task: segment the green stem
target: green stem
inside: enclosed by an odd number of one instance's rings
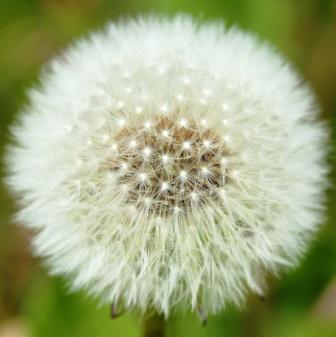
[[[155,314],[144,320],[144,332],[143,336],[146,337],[164,337],[165,335],[165,320],[163,316],[156,314]]]

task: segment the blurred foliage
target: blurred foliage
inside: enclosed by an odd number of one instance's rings
[[[202,19],[213,18],[223,20],[229,25],[235,24],[251,31],[275,45],[296,67],[311,84],[317,95],[322,107],[322,117],[331,125],[332,149],[336,149],[336,84],[336,2],[332,0],[206,0],[202,1],[182,0],[0,0],[0,157],[8,137],[8,127],[25,100],[25,90],[36,81],[39,69],[44,62],[57,53],[75,38],[101,26],[108,20],[151,12],[171,14],[179,12],[190,13]],[[13,223],[14,203],[0,183],[0,337],[74,337],[101,336],[130,337],[141,336],[141,321],[135,314],[127,314],[113,322],[109,318],[109,307],[97,308],[97,304],[83,294],[69,294],[62,279],[49,277],[36,259],[32,258],[29,249],[29,233]],[[216,317],[211,317],[207,326],[203,328],[195,315],[173,316],[168,323],[168,337],[194,336],[229,337],[336,337],[336,251],[335,170],[331,176],[332,184],[328,200],[329,209],[324,226],[300,267],[282,276],[281,280],[270,279],[269,297],[263,302],[253,297],[244,312],[229,307]],[[335,169],[335,161],[332,154],[329,161]],[[0,177],[4,166],[0,165]]]

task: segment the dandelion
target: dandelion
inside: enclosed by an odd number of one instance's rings
[[[30,102],[13,128],[14,143],[7,150],[8,184],[18,197],[22,206],[17,219],[36,233],[33,243],[36,254],[44,257],[52,273],[65,275],[73,289],[84,289],[102,301],[126,310],[155,311],[167,317],[174,310],[191,310],[205,315],[217,312],[230,302],[242,307],[249,292],[264,295],[266,272],[276,273],[296,264],[306,249],[321,221],[323,209],[323,192],[326,180],[326,129],[317,119],[317,108],[312,94],[293,70],[268,46],[260,43],[252,36],[237,29],[225,30],[220,23],[199,25],[190,18],[179,16],[171,19],[149,17],[108,26],[105,30],[75,44],[60,57],[52,61],[41,79],[40,87],[30,92]]]

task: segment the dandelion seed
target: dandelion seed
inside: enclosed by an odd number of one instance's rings
[[[189,85],[191,84],[191,81],[189,77],[184,77],[182,80],[184,84]]]
[[[147,177],[147,174],[145,173],[140,173],[139,176],[140,181],[142,182],[146,181]]]
[[[167,137],[169,136],[169,131],[167,130],[163,130],[161,133],[162,136],[166,138]]]
[[[146,157],[150,156],[150,155],[152,151],[150,148],[146,147],[143,151],[144,156]]]
[[[205,97],[209,97],[211,95],[211,91],[209,89],[205,88],[202,90],[202,92]]]
[[[229,111],[229,106],[227,104],[223,104],[222,107],[223,110],[225,111]]]
[[[168,112],[168,106],[165,104],[163,104],[160,108],[161,112],[165,113]]]
[[[122,164],[121,162],[121,169],[126,170],[128,167],[127,163],[123,162]]]
[[[209,173],[209,169],[207,167],[203,167],[202,166],[201,171],[204,176],[207,176]]]
[[[169,187],[169,184],[167,182],[163,182],[161,185],[161,191],[167,191]]]
[[[127,72],[124,72],[122,76],[124,76],[122,77],[126,79],[130,78],[131,74],[130,73],[126,71]]]
[[[139,114],[143,111],[143,108],[139,106],[136,106],[135,111],[138,115]]]
[[[151,122],[150,121],[146,121],[144,124],[145,129],[149,129],[151,126]]]
[[[129,144],[129,146],[131,149],[135,149],[137,146],[137,142],[135,140],[131,140]]]
[[[186,179],[187,175],[187,172],[183,170],[183,172],[182,170],[179,174],[179,176],[182,180]]]
[[[73,131],[73,127],[70,125],[66,126],[66,128],[67,132],[71,133]]]
[[[207,140],[203,141],[203,146],[206,148],[210,148],[211,146],[211,141],[210,140]]]
[[[220,162],[222,166],[226,166],[228,163],[228,159],[224,157],[222,158],[221,158]]]
[[[125,105],[125,103],[121,101],[120,101],[118,102],[117,103],[117,109],[122,109]]]
[[[118,145],[114,143],[114,144],[111,145],[111,151],[113,152],[117,152],[118,148]]]
[[[126,120],[124,119],[119,119],[117,123],[119,127],[123,127],[126,123]]]
[[[184,118],[183,117],[180,121],[180,126],[182,127],[186,127],[188,124],[187,120]]]
[[[104,136],[103,134],[102,141],[103,145],[104,144],[108,141],[109,137],[108,133],[107,135],[106,133]]]
[[[161,157],[162,159],[162,161],[164,164],[168,163],[169,160],[169,156],[166,154]]]
[[[182,145],[183,149],[188,150],[192,149],[191,148],[191,143],[188,141],[184,141]]]
[[[182,101],[186,98],[181,94],[179,94],[175,97],[177,97],[178,101]]]
[[[144,203],[148,208],[152,203],[152,199],[148,197],[147,197],[145,198],[144,199]]]
[[[191,198],[194,202],[195,201],[198,199],[198,194],[197,193],[193,191],[192,193],[191,191]]]
[[[229,121],[227,119],[223,119],[222,122],[222,123],[224,126],[228,126],[229,125]]]

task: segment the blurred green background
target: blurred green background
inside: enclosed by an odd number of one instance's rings
[[[336,109],[336,2],[331,0],[209,0],[203,1],[187,0],[0,0],[0,157],[8,136],[8,127],[25,100],[25,90],[35,82],[41,65],[77,37],[101,26],[108,20],[148,12],[173,14],[179,12],[190,13],[202,19],[216,18],[252,31],[275,45],[298,69],[311,84],[322,107],[321,118],[328,120],[332,130],[333,149],[335,149]],[[15,205],[0,182],[0,337],[136,337],[142,334],[141,320],[134,314],[127,314],[116,320],[109,320],[109,307],[97,308],[97,303],[81,294],[68,294],[64,280],[48,276],[38,260],[31,257],[29,245],[29,233],[11,222]],[[264,302],[252,296],[245,311],[241,312],[233,308],[228,308],[220,314],[210,318],[207,327],[202,327],[195,315],[174,316],[168,321],[167,337],[203,336],[220,337],[336,337],[336,249],[335,174],[333,169],[332,186],[329,192],[327,220],[307,255],[298,268],[277,279],[270,280],[268,296]],[[330,163],[336,166],[331,154]],[[1,164],[0,177],[4,174]]]

